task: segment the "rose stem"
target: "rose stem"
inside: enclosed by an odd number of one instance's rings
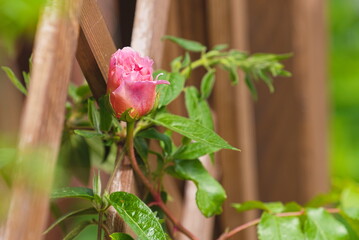
[[[127,133],[126,140],[127,152],[129,156],[131,163],[132,167],[143,183],[148,189],[153,197],[156,203],[156,205],[160,207],[169,219],[174,225],[177,229],[183,233],[188,237],[193,240],[200,240],[195,236],[187,229],[174,217],[165,204],[162,200],[160,195],[155,189],[150,182],[142,172],[139,167],[136,160],[134,150],[133,142],[134,134],[133,135],[134,129],[134,122],[127,122]]]

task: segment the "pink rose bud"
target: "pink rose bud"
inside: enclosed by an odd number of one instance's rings
[[[153,69],[152,70],[153,60],[147,57],[141,57],[138,52],[129,47],[125,47],[117,51],[112,55],[110,63],[107,87],[107,90],[110,95],[110,101],[117,118],[121,118],[121,115],[127,110],[131,109],[128,113],[132,118],[137,119],[149,113],[153,108],[156,98],[156,85],[161,84],[169,84],[169,81],[153,79],[152,75]]]

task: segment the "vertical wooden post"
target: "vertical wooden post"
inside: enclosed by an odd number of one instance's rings
[[[170,0],[137,0],[136,6],[136,10],[134,23],[131,46],[145,56],[150,56],[154,59],[155,67],[160,65],[162,60],[163,50],[163,43],[161,42],[161,38],[165,33],[167,23]]]
[[[76,50],[78,31],[78,20],[83,0],[53,0],[46,7],[37,31],[35,43],[32,74],[30,87],[25,110],[23,115],[19,143],[19,153],[17,174],[14,182],[11,202],[6,229],[5,239],[37,240],[42,238],[42,233],[46,223],[49,200],[48,196],[51,186],[54,168],[60,143],[64,118],[65,103],[72,61]]]
[[[271,95],[264,85],[259,86],[259,100],[255,107],[256,118],[257,150],[259,169],[259,190],[261,200],[270,201],[290,201],[295,200],[303,203],[316,194],[327,190],[328,185],[326,147],[326,133],[325,68],[325,43],[324,0],[274,0],[270,1],[262,0],[248,0],[249,10],[249,18],[250,48],[252,52],[294,53],[293,57],[286,62],[287,68],[294,73],[292,78],[280,78],[275,81],[275,93]]]
[[[222,183],[227,192],[228,198],[224,206],[224,211],[221,217],[221,231],[228,227],[232,228],[241,223],[254,219],[256,216],[256,212],[248,212],[242,215],[236,214],[230,204],[236,202],[241,202],[256,199],[257,195],[255,152],[253,114],[250,95],[244,83],[242,75],[240,82],[237,86],[232,86],[229,81],[228,73],[219,70],[216,75],[217,79],[213,95],[215,112],[218,117],[218,126],[219,134],[227,140],[233,145],[242,149],[242,152],[226,151],[222,151],[218,154],[222,168]],[[228,43],[231,48],[235,48],[243,51],[248,49],[246,25],[246,1],[228,0],[222,1],[208,0],[208,22],[209,38],[211,46],[222,43]],[[243,233],[242,237],[245,239],[255,239],[255,232],[251,230]]]

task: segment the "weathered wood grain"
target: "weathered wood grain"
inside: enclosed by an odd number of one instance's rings
[[[102,14],[101,13],[96,0],[87,0],[83,7],[81,14],[81,20],[80,22],[81,28],[78,47],[76,55],[81,68],[95,98],[99,97],[106,94],[106,86],[109,62],[111,55],[117,50],[109,32]]]
[[[42,233],[46,223],[49,201],[48,197],[52,182],[54,166],[56,161],[61,139],[64,117],[65,103],[72,61],[76,50],[79,22],[79,17],[82,4],[82,0],[54,0],[49,2],[44,11],[36,35],[30,89],[22,119],[19,141],[19,150],[16,175],[14,182],[11,203],[6,228],[5,239],[37,240],[42,239]]]
[[[259,189],[261,201],[297,201],[304,203],[319,192],[325,192],[328,188],[328,169],[326,143],[326,106],[325,41],[326,35],[325,31],[324,0],[307,1],[297,0],[275,0],[271,1],[261,0],[248,0],[249,10],[249,20],[250,48],[252,52],[294,53],[293,57],[286,61],[286,66],[293,74],[293,78],[280,78],[275,81],[275,94],[270,94],[264,84],[259,85],[259,101],[255,104],[257,149],[259,172]]]
[[[161,38],[165,33],[167,25],[168,14],[170,1],[168,0],[137,0],[134,24],[132,35],[131,45],[135,50],[139,52],[144,56],[150,56],[154,61],[154,68],[159,67],[161,64],[163,52],[163,43],[161,42]]]
[[[219,122],[217,123],[219,134],[233,145],[242,149],[242,152],[226,151],[221,151],[218,155],[222,171],[222,183],[227,193],[228,198],[224,206],[224,211],[221,217],[221,231],[223,231],[228,227],[232,228],[255,218],[256,212],[247,212],[240,215],[234,213],[231,203],[257,199],[257,178],[255,152],[255,146],[252,101],[248,90],[243,80],[243,75],[241,75],[240,83],[236,86],[232,86],[229,82],[228,73],[223,71],[218,71],[216,75],[217,80],[215,86],[213,98],[214,102],[214,110]],[[229,44],[230,48],[235,48],[243,51],[248,49],[247,34],[246,23],[247,25],[246,5],[246,1],[230,0],[222,1],[208,0],[208,28],[210,45],[225,43]],[[252,229],[243,233],[241,237],[245,239],[255,239],[255,231]]]

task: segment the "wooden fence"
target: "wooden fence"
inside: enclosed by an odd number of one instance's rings
[[[220,43],[228,43],[230,47],[253,52],[294,53],[294,57],[287,61],[286,65],[293,74],[292,78],[276,79],[276,92],[270,95],[264,86],[259,86],[259,100],[254,103],[243,83],[235,87],[229,85],[227,81],[221,81],[228,76],[219,70],[211,103],[216,119],[216,127],[220,135],[233,145],[242,148],[242,152],[221,151],[217,156],[220,168],[213,172],[222,182],[227,191],[228,199],[225,204],[223,215],[217,219],[206,220],[193,210],[193,193],[189,184],[183,194],[172,180],[166,187],[178,201],[170,206],[187,227],[202,239],[209,239],[226,228],[235,226],[255,218],[257,213],[235,214],[230,203],[258,199],[266,201],[306,201],[315,194],[326,191],[328,186],[326,147],[325,29],[324,0],[137,0],[136,8],[131,1],[53,0],[54,5],[61,7],[66,17],[50,5],[43,14],[36,35],[31,84],[21,124],[19,148],[24,155],[41,154],[41,164],[46,167],[45,177],[51,182],[63,126],[63,113],[72,63],[75,55],[96,99],[105,93],[107,72],[110,55],[119,47],[128,42],[132,35],[131,45],[143,54],[152,56],[156,63],[156,67],[167,67],[170,60],[183,52],[175,46],[161,41],[161,36],[168,34],[199,41],[210,46]],[[20,171],[15,181],[4,239],[40,240],[47,218],[50,186],[38,187],[42,178],[36,179],[32,183],[22,181],[26,171]],[[125,160],[116,170],[108,187],[112,191],[124,190],[133,191],[133,173]],[[255,239],[255,229],[249,229],[242,234],[243,239]],[[184,106],[176,102],[170,107],[177,113],[184,114]],[[190,80],[197,84],[203,72],[197,70]],[[111,19],[112,36],[104,20]],[[19,160],[32,164],[32,159],[25,157]],[[121,230],[118,225],[113,225],[112,230]],[[111,8],[106,8],[106,4],[111,4]],[[178,239],[186,239],[178,234]],[[131,10],[135,16],[133,22]]]

